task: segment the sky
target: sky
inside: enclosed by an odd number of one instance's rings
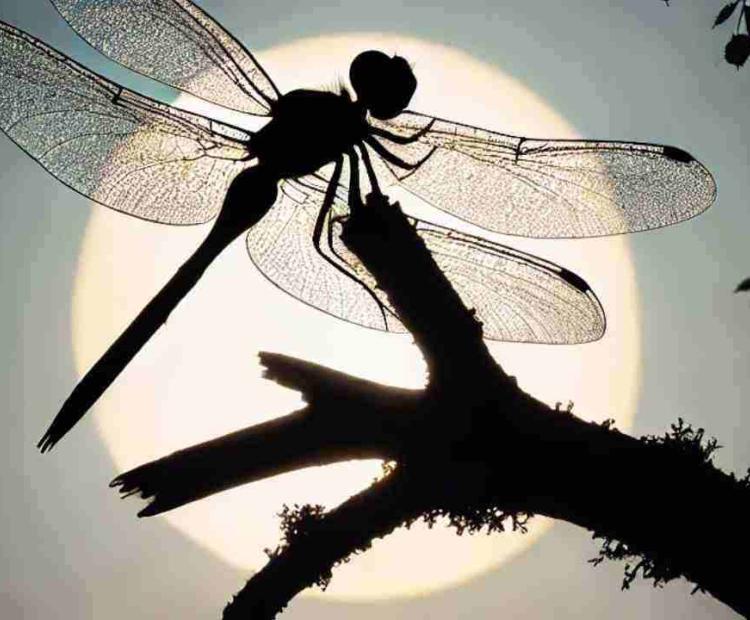
[[[247,2],[213,0],[201,4],[251,48],[260,50],[302,37],[339,32],[384,31],[418,37],[457,48],[498,67],[539,94],[584,136],[676,144],[696,155],[714,174],[719,189],[716,204],[705,214],[677,227],[630,237],[641,302],[643,376],[633,434],[661,433],[679,417],[704,428],[724,446],[715,459],[722,467],[743,473],[750,464],[750,421],[743,415],[750,387],[750,298],[731,294],[735,284],[750,274],[749,211],[750,128],[746,122],[750,67],[738,72],[722,61],[722,48],[729,34],[708,29],[723,2],[674,3],[668,8],[656,0],[574,0],[564,3],[446,1],[397,3],[390,0],[317,3],[280,0],[258,8]],[[168,614],[185,619],[214,617],[247,577],[158,520],[140,521],[105,485],[117,473],[92,424],[82,424],[73,441],[42,458],[33,446],[75,380],[71,341],[71,298],[77,258],[92,205],[58,183],[2,136],[0,143],[0,390],[6,432],[0,441],[5,458],[0,477],[0,617],[10,620],[45,618],[159,618]],[[661,618],[722,619],[734,614],[705,595],[690,596],[690,585],[678,582],[657,590],[643,583],[621,593],[622,567],[611,563],[594,569],[586,561],[597,553],[587,532],[562,523],[514,560],[464,585],[422,598],[355,605],[308,599],[295,600],[283,617],[292,619],[395,618]],[[78,39],[45,0],[0,1],[0,17],[130,87],[145,88],[144,83],[97,56]]]

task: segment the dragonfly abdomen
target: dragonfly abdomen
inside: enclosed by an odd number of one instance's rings
[[[268,212],[275,202],[278,191],[278,184],[281,179],[277,170],[261,163],[250,168],[245,169],[236,176],[230,185],[215,224],[215,228],[224,229],[231,240],[254,225]]]
[[[38,444],[43,452],[50,449],[79,421],[141,349],[166,321],[171,313],[185,296],[198,282],[205,271],[219,254],[236,238],[259,221],[273,205],[277,194],[278,178],[272,170],[260,164],[239,173],[231,183],[221,210],[213,227],[204,241],[86,374],[69,397]]]

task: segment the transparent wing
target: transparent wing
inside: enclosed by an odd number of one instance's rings
[[[414,220],[417,232],[424,241],[437,264],[447,277],[467,307],[475,309],[477,317],[482,323],[485,339],[544,344],[574,344],[595,341],[603,336],[606,325],[604,312],[596,296],[585,281],[574,273],[545,260],[503,245],[420,220]]]
[[[111,208],[146,220],[171,224],[194,224],[208,221],[218,212],[229,184],[236,174],[247,165],[245,144],[250,134],[210,119],[176,109],[141,96],[87,70],[60,53],[22,31],[0,22],[0,127],[10,138],[54,176],[79,193]]]
[[[374,291],[374,283],[370,275],[362,269],[362,273],[351,268],[348,263],[334,254],[329,241],[333,233],[331,226],[334,218],[345,215],[348,209],[344,200],[338,199],[326,221],[321,250],[332,262],[328,261],[316,251],[312,240],[316,221],[323,201],[328,179],[311,175],[295,181],[285,180],[280,185],[277,201],[260,222],[249,230],[246,241],[251,260],[266,278],[282,290],[305,303],[334,316],[365,327],[389,331],[405,331],[390,309],[384,314],[374,297],[356,280],[365,277],[365,283]]]
[[[372,125],[401,136],[409,136],[433,123],[415,143],[400,145],[383,138],[375,138],[391,152],[408,161],[415,162],[428,155],[427,160],[413,172],[385,163],[403,187],[439,208],[487,229],[511,235],[545,238],[569,238],[601,236],[659,228],[691,218],[709,207],[715,198],[715,183],[707,169],[686,152],[673,147],[648,144],[586,140],[537,140],[507,135],[407,111],[389,121],[371,120]]]
[[[438,265],[444,272],[468,307],[474,308],[483,324],[485,338],[519,342],[569,344],[586,342],[601,338],[605,329],[604,313],[595,295],[580,277],[547,261],[489,241],[416,219],[410,218]],[[283,290],[306,303],[345,320],[371,328],[400,332],[404,330],[383,292],[376,288],[374,280],[361,263],[340,241],[340,217],[346,213],[347,207],[341,195],[336,202],[333,215],[326,223],[327,242],[324,251],[352,276],[367,286],[387,310],[385,318],[372,296],[361,286],[332,266],[316,253],[311,242],[314,225],[325,191],[325,178],[306,177],[298,182],[283,182],[279,200],[263,220],[248,233],[247,244],[253,262],[267,278]]]
[[[271,102],[279,97],[278,90],[251,53],[208,14],[188,0],[51,0],[61,15],[82,38],[99,51],[132,70],[216,104],[251,114],[269,115]]]

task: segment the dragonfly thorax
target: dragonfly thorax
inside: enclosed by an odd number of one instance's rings
[[[393,118],[405,109],[416,89],[417,82],[409,64],[404,58],[398,56],[390,57],[382,52],[369,50],[359,54],[352,62],[350,68],[350,81],[358,98],[358,102],[368,110],[373,117],[384,120]]]
[[[296,90],[285,94],[274,102],[272,120],[252,136],[248,146],[251,153],[267,168],[276,172],[280,178],[296,177],[314,172],[322,166],[337,159],[354,145],[364,139],[369,131],[363,107],[352,101],[346,90],[340,93],[311,90]]]

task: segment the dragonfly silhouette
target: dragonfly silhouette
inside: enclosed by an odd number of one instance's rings
[[[9,25],[0,23],[0,126],[11,139],[63,183],[99,203],[135,217],[166,224],[198,224],[217,218],[203,243],[79,382],[37,446],[48,451],[87,411],[158,328],[218,254],[244,231],[251,260],[268,279],[298,299],[333,315],[369,327],[392,331],[403,329],[387,300],[358,260],[339,241],[337,228],[350,209],[362,208],[360,176],[368,191],[379,192],[378,178],[396,183],[437,207],[491,231],[534,237],[588,237],[653,229],[692,217],[712,204],[716,188],[709,172],[687,152],[670,146],[593,140],[547,140],[511,136],[406,110],[417,81],[406,59],[366,50],[352,61],[349,74],[352,91],[297,90],[282,95],[252,54],[208,14],[187,0],[52,0],[64,18],[93,47],[132,70],[213,103],[270,120],[256,133],[147,98],[92,72],[33,37]],[[595,340],[605,332],[605,315],[594,293],[580,277],[557,265],[502,245],[413,218],[414,227],[466,303],[475,308],[487,338],[524,342],[575,343]]]

